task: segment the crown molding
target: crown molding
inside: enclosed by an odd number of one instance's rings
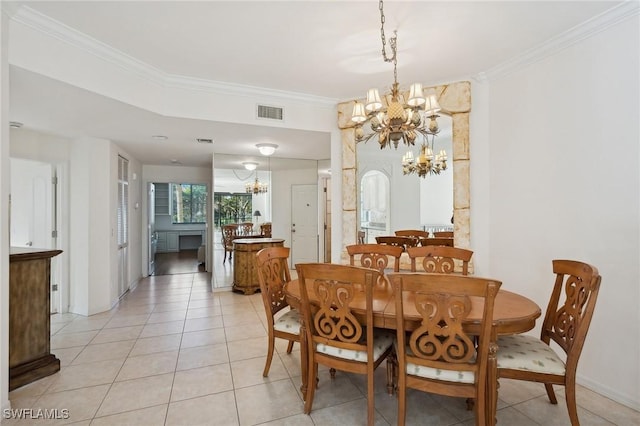
[[[629,18],[636,16],[640,13],[640,0],[630,0],[622,3],[550,39],[544,43],[521,53],[515,57],[474,76],[475,81],[483,82],[497,79],[508,75],[516,71],[550,56],[569,47],[574,44],[591,37]]]
[[[167,73],[66,25],[47,16],[27,6],[22,6],[16,11],[14,10],[11,19],[16,22],[27,26],[44,34],[87,52],[119,67],[132,74],[165,88],[173,88],[185,90],[201,91],[235,96],[279,98],[285,100],[307,103],[323,107],[334,107],[338,103],[336,99],[294,92],[203,79]]]

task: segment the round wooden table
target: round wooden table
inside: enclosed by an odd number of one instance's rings
[[[487,407],[489,411],[487,418],[495,421],[496,413],[498,383],[497,379],[496,344],[497,335],[504,335],[524,333],[534,328],[536,320],[541,314],[540,308],[536,303],[525,297],[516,293],[501,289],[497,294],[494,305],[494,328],[488,361],[488,396]],[[373,293],[373,310],[374,326],[384,328],[396,330],[397,318],[395,300],[392,287],[388,284],[383,286],[376,286]],[[472,309],[464,324],[472,335],[475,328],[479,326],[482,318],[483,306],[482,299],[471,297]],[[287,300],[292,307],[300,309],[300,287],[297,280],[293,280],[285,285],[285,292]],[[306,395],[308,361],[307,357],[306,336],[301,332],[301,352],[302,394]],[[412,329],[421,320],[417,311],[412,312],[411,309],[415,309],[415,305],[409,301],[405,305],[405,313],[403,319],[405,329]],[[360,299],[356,297],[351,305],[354,314],[365,314],[365,301],[363,295]],[[312,301],[316,296],[309,293],[309,297]]]

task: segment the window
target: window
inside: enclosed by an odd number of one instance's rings
[[[240,193],[222,193],[216,192],[214,195],[214,206],[215,210],[214,215],[214,222],[218,228],[227,224],[246,222],[252,222],[252,194]]]
[[[176,224],[197,223],[206,223],[207,213],[207,186],[203,184],[179,184],[171,183],[170,188],[172,203],[172,208],[171,212],[172,218],[172,223]]]

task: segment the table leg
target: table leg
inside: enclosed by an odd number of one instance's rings
[[[487,417],[487,424],[491,426],[496,424],[498,382],[497,373],[497,361],[496,357],[498,348],[497,343],[497,337],[494,329],[492,332],[491,341],[489,346],[488,363],[487,390],[487,405],[486,409]]]
[[[303,319],[301,314],[300,325],[300,351],[301,373],[301,377],[302,381],[300,389],[302,394],[303,401],[306,400],[306,396],[308,381],[308,353],[306,329],[305,321]]]

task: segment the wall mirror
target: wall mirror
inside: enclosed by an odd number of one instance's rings
[[[452,170],[453,185],[454,244],[459,247],[470,248],[470,230],[469,153],[469,114],[471,107],[471,84],[467,81],[462,81],[425,89],[435,91],[439,103],[442,108],[442,115],[446,114],[451,117],[452,137],[452,152],[449,158],[449,166]],[[345,263],[348,259],[345,247],[356,242],[359,223],[359,199],[357,194],[359,186],[358,165],[355,137],[351,117],[354,101],[338,103],[338,125],[341,134],[342,148],[342,228],[341,261]],[[414,220],[419,223],[420,208],[412,210],[407,209],[407,214],[414,214]],[[394,230],[393,216],[390,230]],[[404,176],[412,179],[417,180],[415,176]],[[392,180],[391,194],[394,191]]]
[[[330,209],[330,193],[323,191],[329,177],[329,160],[290,159],[277,157],[229,155],[225,154],[214,154],[214,193],[245,192],[245,185],[254,181],[256,177],[269,186],[266,193],[252,194],[252,211],[259,210],[261,215],[253,218],[256,225],[260,223],[272,222],[272,237],[285,239],[284,245],[291,248],[291,263],[322,260],[327,256],[326,252],[330,241],[325,228],[330,232],[331,226],[326,222],[331,218],[327,213]],[[313,211],[309,214],[306,209],[298,209],[295,201],[304,198],[307,194],[312,194],[310,202]],[[256,170],[252,172],[244,169],[242,163],[247,161],[258,163]],[[308,222],[313,226],[301,226]],[[303,207],[308,207],[305,200]]]
[[[453,168],[451,160],[447,160],[447,169],[438,174],[430,174],[420,178],[416,173],[404,175],[403,171],[402,160],[404,154],[410,150],[416,159],[420,152],[421,139],[417,140],[415,146],[399,145],[397,149],[388,147],[381,150],[375,139],[364,142],[356,143],[358,187],[358,229],[365,232],[365,242],[375,243],[375,237],[381,235],[393,235],[393,230],[406,229],[417,229],[429,231],[453,230],[451,219],[453,212]],[[452,158],[452,121],[450,116],[442,113],[438,119],[440,131],[435,139],[434,150],[439,151],[444,148],[448,158]]]

